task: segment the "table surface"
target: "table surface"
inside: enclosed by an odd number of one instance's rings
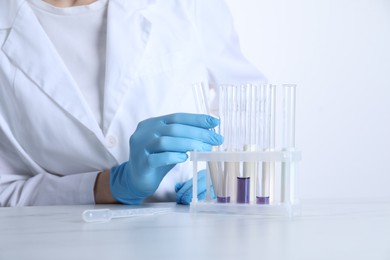
[[[381,260],[390,259],[390,200],[362,200],[346,201],[309,201],[301,203],[302,212],[300,216],[292,218],[269,217],[248,215],[231,215],[199,213],[195,214],[189,212],[189,207],[170,203],[146,204],[142,207],[171,207],[173,211],[166,214],[119,219],[115,219],[105,223],[85,223],[80,216],[85,209],[100,208],[122,209],[130,206],[117,205],[95,206],[91,205],[81,206],[63,206],[0,208],[0,260],[47,259],[127,259],[214,259],[311,259],[360,259]]]

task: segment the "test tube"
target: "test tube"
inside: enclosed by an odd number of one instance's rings
[[[209,115],[209,109],[208,100],[205,87],[205,83],[201,82],[196,83],[192,84],[192,88],[196,104],[197,110],[200,114],[201,113]]]
[[[200,113],[210,115],[210,113],[208,95],[206,94],[205,83],[201,82],[196,83],[192,84],[192,88],[195,99],[197,110]],[[218,162],[207,162],[207,170],[208,170],[206,185],[207,190],[206,199],[208,200],[211,198],[209,190],[210,185],[210,178],[213,185],[213,188],[214,194],[217,194],[217,179],[219,168]],[[216,146],[212,146],[212,151],[218,151],[220,147]],[[211,131],[215,132],[215,131],[214,127]]]
[[[240,151],[242,146],[243,140],[243,134],[245,130],[244,119],[244,113],[243,108],[245,101],[245,86],[238,86],[233,88],[233,92],[235,93],[230,102],[233,108],[233,123],[230,127],[234,128],[233,137],[233,147],[232,151]],[[230,171],[236,173],[231,175],[232,193],[235,197],[237,203],[248,203],[249,199],[249,180],[248,176],[244,176],[243,171],[240,171],[240,162],[230,162],[226,165]]]
[[[267,108],[266,110],[267,98],[267,85],[259,85],[256,92],[254,96],[255,98],[255,110],[254,126],[256,142],[258,150],[264,149],[266,141],[267,136],[266,135],[266,116]],[[256,193],[256,203],[260,204],[264,204],[265,195],[264,194],[264,176],[262,164],[258,163],[257,169],[255,174],[256,178],[255,186],[256,190],[255,195]]]
[[[228,117],[230,122],[227,126],[230,130],[230,143],[227,149],[229,151],[235,152],[239,151],[240,135],[240,126],[239,128],[240,120],[240,94],[240,88],[234,85],[227,86],[228,102],[225,104],[228,108]],[[230,161],[225,163],[225,172],[228,176],[229,180],[229,185],[231,198],[231,202],[237,202],[237,184],[236,186],[238,176],[240,176],[240,162]]]
[[[265,91],[266,102],[265,103],[264,140],[264,151],[266,152],[273,151],[275,146],[275,101],[276,95],[275,93],[276,89],[276,85],[267,85]],[[275,167],[275,162],[266,161],[262,163],[262,179],[261,186],[262,184],[261,192],[257,198],[257,204],[269,204],[273,202],[274,198],[274,191],[275,173],[274,175]]]
[[[296,85],[292,84],[283,84],[283,95],[284,99],[283,106],[283,123],[282,146],[283,151],[293,151],[295,147],[295,111],[296,89]],[[293,190],[290,188],[293,187],[294,164],[294,162],[286,161],[282,162],[281,185],[281,203],[290,203],[294,201],[293,194]]]
[[[258,86],[251,84],[246,84],[248,85],[242,86],[241,97],[242,120],[243,130],[241,134],[242,140],[241,147],[243,147],[243,151],[249,152],[253,152],[257,150],[256,131],[256,95],[258,92]],[[255,177],[257,173],[257,162],[245,162],[244,160],[243,165],[242,175],[237,178],[237,202],[242,203],[250,203],[255,197],[256,188],[255,183]]]
[[[270,112],[269,117],[269,129],[268,127],[269,135],[269,147],[268,151],[272,151],[271,152],[275,150],[275,129],[276,101],[276,85],[270,85],[269,90],[270,90],[269,103],[269,108]],[[270,180],[269,193],[269,197],[270,203],[273,203],[275,199],[275,162],[269,162],[269,172]]]
[[[223,150],[228,150],[229,146],[230,147],[232,135],[230,126],[231,124],[231,118],[228,103],[229,105],[229,95],[228,91],[230,87],[226,85],[222,85],[219,90],[220,94],[219,101],[219,109],[221,121],[220,131],[224,138]],[[225,161],[224,166],[219,168],[218,177],[217,202],[220,203],[230,203],[230,188],[229,171],[229,167]]]

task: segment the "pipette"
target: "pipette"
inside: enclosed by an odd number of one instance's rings
[[[140,208],[136,209],[124,209],[118,210],[102,209],[98,209],[86,210],[82,213],[82,217],[85,222],[107,222],[114,218],[139,217],[137,216],[147,216],[172,212],[172,208]]]

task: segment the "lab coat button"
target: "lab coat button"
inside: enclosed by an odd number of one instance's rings
[[[114,136],[111,135],[107,137],[106,140],[106,144],[107,148],[114,148],[117,144],[117,138]]]

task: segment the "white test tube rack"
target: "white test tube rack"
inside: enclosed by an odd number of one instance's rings
[[[267,216],[286,216],[290,217],[299,214],[299,206],[296,194],[295,180],[297,172],[298,163],[301,159],[301,152],[295,149],[295,85],[283,85],[284,101],[282,132],[282,148],[278,150],[273,147],[266,147],[259,151],[258,150],[234,151],[229,150],[205,152],[190,152],[190,160],[193,164],[193,198],[190,205],[191,212],[201,212],[235,214],[253,214]],[[199,199],[197,195],[197,184],[199,164],[204,165],[205,161],[207,166],[206,183],[207,189],[205,199]],[[239,195],[242,184],[235,183],[237,176],[245,176],[245,170],[249,165],[254,173],[251,177],[245,188],[245,197]],[[215,198],[212,199],[210,185],[212,181]],[[272,178],[269,178],[269,172],[265,173],[272,165]],[[227,197],[219,198],[221,187],[223,187],[223,193]],[[236,165],[235,170],[228,169],[228,165]],[[267,126],[274,131],[274,122]],[[268,193],[266,198],[264,192]],[[268,183],[263,183],[265,179]]]
[[[190,159],[193,164],[193,196],[190,206],[192,212],[206,212],[225,213],[248,214],[271,215],[277,215],[292,216],[297,214],[296,208],[297,202],[295,191],[295,177],[297,164],[301,159],[301,153],[298,151],[284,151],[247,152],[190,152]],[[204,200],[197,199],[197,187],[198,163],[205,162],[211,162],[216,163],[221,167],[226,162],[248,162],[260,164],[264,162],[273,162],[288,165],[289,169],[287,173],[290,177],[284,179],[284,185],[281,185],[282,179],[282,172],[280,172],[280,176],[275,178],[280,180],[280,189],[274,189],[280,192],[280,195],[276,197],[273,201],[268,204],[258,204],[253,200],[248,203],[238,203],[233,201],[229,203],[220,203],[215,199],[211,198],[211,192],[210,185],[207,185],[206,196]],[[207,183],[211,183],[211,175],[207,166]],[[218,189],[218,183],[213,185],[216,190]]]

